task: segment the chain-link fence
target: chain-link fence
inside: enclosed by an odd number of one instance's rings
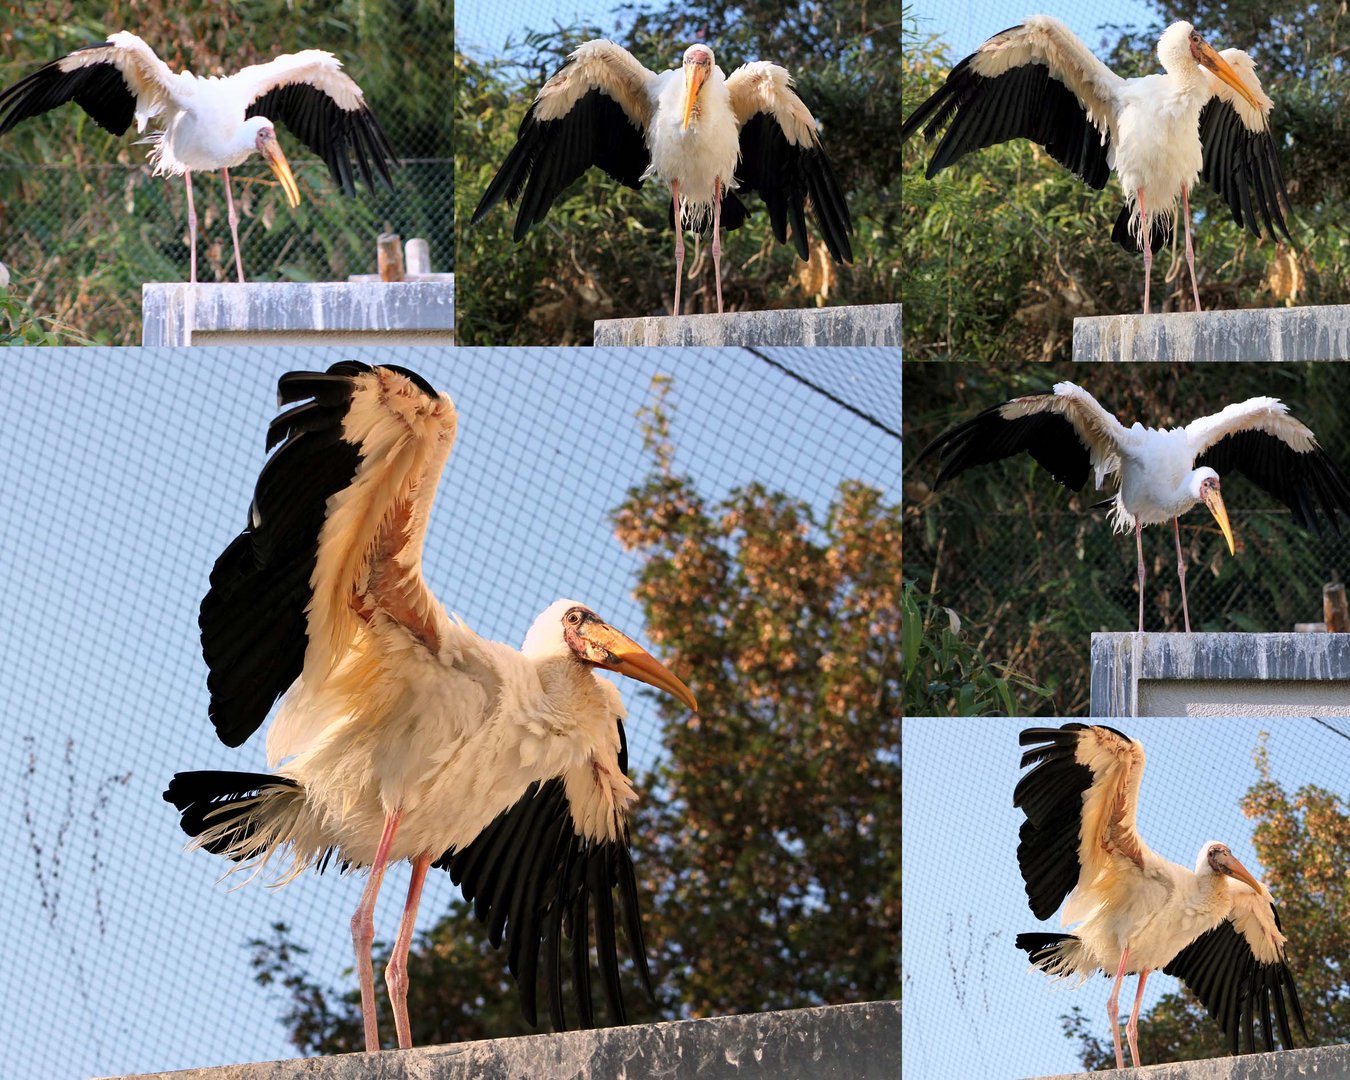
[[[1133,534],[1113,534],[1104,508],[1090,508],[1107,496],[1088,484],[1081,493],[1068,492],[1024,454],[1013,460],[972,469],[935,494],[936,462],[907,466],[905,577],[960,617],[967,638],[987,660],[1007,664],[1054,693],[1048,698],[1023,697],[1020,707],[1053,715],[1080,715],[1088,705],[1088,656],[1091,632],[1133,630],[1138,619],[1137,560]],[[1343,470],[1350,470],[1350,430],[1343,404],[1350,395],[1350,369],[1338,364],[1110,365],[994,365],[939,363],[906,365],[906,461],[911,464],[932,438],[985,408],[1018,394],[1044,392],[1062,378],[1087,388],[1127,426],[1137,420],[1151,426],[1180,425],[1253,395],[1281,397]],[[1350,572],[1350,538],[1325,527],[1321,536],[1294,525],[1289,510],[1241,476],[1228,476],[1222,486],[1238,548],[1231,557],[1217,526],[1202,507],[1181,518],[1181,539],[1189,566],[1186,583],[1192,629],[1215,631],[1287,631],[1322,618],[1322,586]],[[1144,529],[1143,548],[1146,570],[1145,629],[1178,630],[1183,627],[1174,542],[1169,525]]]
[[[283,53],[314,47],[333,52],[360,86],[402,164],[393,172],[393,191],[357,184],[355,197],[343,197],[324,164],[281,124],[278,133],[301,190],[302,204],[291,210],[270,170],[256,157],[231,173],[245,274],[252,281],[338,280],[376,270],[376,238],[385,230],[429,241],[433,271],[454,270],[454,189],[449,98],[453,25],[448,0],[416,5],[367,5],[342,0],[323,12],[299,11],[279,0],[204,0],[185,12],[157,0],[127,8],[84,0],[73,5],[10,5],[10,15],[25,31],[9,37],[0,66],[0,82],[6,87],[50,61],[125,28],[139,34],[173,70],[205,75],[227,74]],[[10,269],[12,292],[45,327],[71,339],[130,345],[140,342],[142,282],[188,280],[187,201],[181,177],[153,177],[134,126],[118,138],[101,129],[73,102],[19,125],[0,140],[0,261]],[[234,261],[221,175],[195,173],[193,193],[198,223],[198,281],[235,281]]]
[[[407,365],[456,399],[460,436],[440,485],[425,546],[424,574],[438,596],[485,637],[518,644],[535,615],[560,595],[582,599],[619,627],[644,641],[642,610],[631,595],[640,559],[617,544],[609,515],[653,469],[636,413],[653,402],[653,376],[672,379],[665,401],[676,468],[711,503],[754,481],[807,502],[820,523],[841,482],[852,478],[893,493],[899,450],[898,352],[877,350],[664,351],[259,349],[167,350],[52,349],[10,352],[0,447],[9,478],[0,493],[0,566],[11,615],[0,626],[0,745],[8,772],[0,790],[0,846],[10,871],[0,906],[11,974],[0,991],[0,1035],[6,1076],[57,1078],[288,1057],[283,991],[254,985],[248,942],[287,922],[317,978],[334,987],[351,986],[349,924],[364,878],[309,875],[279,890],[215,884],[225,865],[206,853],[185,854],[176,816],[159,796],[173,772],[192,768],[264,769],[260,737],[235,752],[218,743],[209,725],[196,619],[213,560],[244,523],[282,371],[326,367],[340,357]],[[662,755],[654,697],[625,686],[634,770],[640,773]],[[385,884],[376,932],[391,938],[407,871],[397,867]],[[456,891],[444,874],[430,879],[421,922],[429,926]]]

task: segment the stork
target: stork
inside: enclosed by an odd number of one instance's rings
[[[413,874],[386,976],[399,1047],[409,1046],[407,957],[423,885],[432,865],[448,870],[499,947],[505,939],[524,1015],[535,1024],[537,984],[542,979],[554,1027],[565,1028],[561,938],[569,936],[575,1019],[593,1027],[590,948],[594,945],[604,995],[616,1023],[625,1023],[616,935],[616,906],[636,972],[651,993],[626,818],[637,796],[628,778],[623,703],[616,686],[596,673],[608,669],[657,687],[696,711],[695,696],[678,677],[580,601],[559,599],[534,620],[520,650],[485,639],[443,608],[422,576],[421,549],[438,479],[456,437],[457,415],[453,401],[410,370],[343,361],[322,372],[282,375],[278,397],[286,409],[269,426],[267,446],[278,447],[259,475],[247,526],[216,561],[199,615],[212,721],[223,743],[239,746],[261,725],[278,696],[285,696],[266,738],[270,773],[188,772],[176,774],[163,797],[175,805],[193,844],[258,871],[280,856],[282,883],[335,858],[345,870],[369,870],[352,926],[367,1050],[379,1050],[371,953],[374,907],[388,865],[410,859]]]
[[[1169,240],[1179,195],[1185,223],[1185,256],[1190,272],[1196,311],[1201,309],[1190,228],[1189,194],[1198,177],[1206,180],[1227,202],[1235,223],[1259,238],[1265,233],[1291,240],[1284,218],[1289,202],[1269,121],[1272,103],[1261,87],[1251,56],[1237,48],[1216,52],[1188,22],[1173,23],[1158,41],[1157,54],[1166,74],[1125,79],[1108,69],[1060,20],[1038,15],[994,36],[954,67],[943,85],[911,114],[901,128],[902,143],[922,128],[926,141],[942,136],[927,167],[928,179],[972,151],[1017,138],[1031,139],[1092,188],[1102,190],[1114,170],[1126,199],[1111,238],[1128,251],[1143,251],[1145,268],[1143,312],[1148,313],[1153,254]]]
[[[192,172],[221,169],[239,283],[245,280],[229,172],[258,152],[273,170],[292,209],[300,204],[300,192],[275,131],[279,123],[326,162],[333,180],[347,196],[354,195],[353,159],[368,189],[374,190],[375,178],[391,189],[390,165],[395,163],[395,154],[358,87],[331,53],[313,49],[279,56],[269,62],[246,67],[227,77],[198,77],[187,71],[173,72],[140,37],[123,30],[43,66],[0,93],[0,136],[25,120],[74,101],[102,128],[116,135],[123,135],[134,120],[139,134],[154,120],[156,127],[145,138],[154,175],[183,175],[187,200],[191,282],[195,283],[197,221],[193,203]]]
[[[1322,514],[1339,535],[1337,512],[1350,516],[1350,480],[1318,443],[1312,431],[1288,413],[1288,407],[1273,397],[1257,397],[1224,407],[1220,412],[1171,429],[1146,428],[1137,421],[1128,429],[1087,391],[1071,382],[1059,382],[1050,393],[1023,396],[992,407],[939,436],[920,453],[918,463],[935,454],[941,463],[934,491],[967,469],[1027,452],[1061,484],[1079,492],[1091,474],[1098,490],[1110,482],[1115,490],[1109,502],[1115,532],[1135,531],[1138,563],[1139,631],[1144,631],[1144,567],[1141,532],[1144,525],[1173,522],[1185,629],[1191,632],[1185,586],[1186,568],[1179,537],[1179,517],[1201,502],[1212,513],[1233,555],[1234,540],[1220,486],[1221,476],[1239,472],[1289,507],[1296,524],[1318,531]]]
[[[1117,1068],[1124,1068],[1118,1021],[1118,997],[1124,975],[1138,973],[1137,997],[1125,1028],[1133,1066],[1142,1065],[1137,1044],[1138,1017],[1146,979],[1155,970],[1180,978],[1223,1029],[1231,1053],[1256,1050],[1254,1027],[1259,1018],[1265,1049],[1275,1050],[1273,1020],[1286,1049],[1294,1046],[1289,1019],[1291,1012],[1305,1038],[1307,1033],[1285,952],[1286,941],[1271,894],[1220,841],[1209,841],[1201,848],[1193,871],[1162,858],[1147,847],[1136,828],[1139,789],[1145,762],[1143,746],[1113,728],[1072,723],[1057,728],[1032,728],[1020,732],[1021,768],[1034,767],[1017,782],[1013,804],[1027,815],[1019,833],[1018,860],[1032,913],[1039,919],[1049,919],[1067,898],[1060,922],[1066,927],[1079,923],[1074,933],[1025,933],[1017,935],[1014,946],[1027,952],[1031,963],[1052,977],[1084,980],[1098,971],[1115,975],[1108,1004]]]
[[[560,194],[594,164],[618,182],[637,190],[650,177],[671,185],[676,267],[673,314],[680,314],[685,227],[702,233],[710,227],[718,313],[723,311],[720,264],[722,229],[740,228],[749,212],[739,196],[757,191],[767,207],[776,240],[785,244],[789,223],[797,254],[807,260],[805,208],[809,202],[830,255],[838,262],[852,262],[851,220],[840,183],[823,147],[817,122],[793,88],[788,70],[767,61],[748,62],[726,77],[716,63],[711,47],[693,44],[684,52],[681,71],[652,72],[612,40],[592,40],[578,47],[559,71],[540,90],[520,124],[517,141],[477,205],[471,221],[476,225],[504,198],[518,207],[513,236],[518,243],[543,218]]]

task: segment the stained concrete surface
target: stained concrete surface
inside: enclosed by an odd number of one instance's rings
[[[1350,360],[1350,305],[1101,316],[1075,319],[1073,330],[1073,361],[1237,361]]]
[[[594,325],[595,346],[901,346],[901,305],[866,305],[689,315],[599,320]]]
[[[407,1050],[237,1065],[140,1075],[136,1080],[516,1080],[693,1080],[744,1078],[758,1080],[896,1080],[900,1075],[900,1002],[865,1003],[492,1040]]]

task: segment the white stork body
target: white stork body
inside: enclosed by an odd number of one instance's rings
[[[740,227],[748,212],[738,196],[758,191],[768,207],[776,239],[786,243],[789,221],[798,255],[806,260],[805,208],[809,201],[828,250],[837,262],[850,262],[852,225],[842,192],[819,138],[819,125],[794,90],[786,68],[764,61],[745,64],[726,78],[706,45],[689,46],[679,71],[652,72],[614,41],[594,40],[578,46],[562,69],[544,84],[521,123],[517,142],[477,205],[471,222],[478,224],[501,199],[520,203],[513,235],[520,242],[531,225],[541,222],[556,198],[593,164],[621,183],[636,188],[653,177],[671,186],[676,262],[674,313],[679,314],[684,253],[683,230],[710,227],[718,312],[722,311],[720,230]]]
[[[354,194],[352,158],[370,189],[377,177],[388,187],[394,154],[358,87],[331,53],[313,49],[280,56],[223,78],[171,71],[144,41],[127,30],[111,34],[105,43],[84,47],[50,63],[0,93],[0,135],[24,120],[74,100],[102,127],[119,136],[134,122],[142,134],[152,122],[157,126],[141,141],[151,144],[149,159],[155,175],[183,175],[188,204],[191,283],[196,281],[196,219],[191,182],[192,172],[222,170],[238,280],[244,282],[235,208],[228,173],[258,152],[275,172],[290,206],[299,206],[299,190],[276,135],[276,122],[289,126],[308,147],[324,159],[335,182],[349,195]]]
[[[1220,487],[1220,475],[1238,471],[1289,506],[1297,524],[1317,530],[1320,511],[1339,533],[1338,512],[1350,518],[1350,481],[1319,445],[1313,433],[1276,398],[1259,397],[1226,406],[1219,412],[1174,429],[1152,429],[1137,422],[1127,429],[1088,392],[1068,381],[1055,384],[1051,393],[1023,396],[993,407],[939,436],[920,453],[918,462],[936,453],[942,464],[934,489],[971,467],[1028,452],[1063,485],[1078,492],[1091,474],[1098,490],[1113,486],[1111,517],[1115,532],[1135,531],[1138,558],[1139,632],[1143,631],[1144,568],[1141,530],[1146,525],[1173,522],[1186,633],[1190,630],[1178,517],[1203,502],[1219,525],[1232,555],[1236,549]]]
[[[1015,943],[1046,974],[1082,981],[1099,971],[1115,978],[1108,1004],[1118,1069],[1124,1066],[1118,1023],[1118,997],[1124,974],[1139,974],[1139,987],[1126,1030],[1133,1064],[1138,1067],[1137,1022],[1145,981],[1157,969],[1183,980],[1222,1026],[1235,1054],[1244,1028],[1248,1051],[1254,1050],[1253,1022],[1259,1017],[1267,1049],[1274,1049],[1272,1019],[1277,1019],[1285,1047],[1293,1047],[1289,1009],[1303,1028],[1303,1016],[1284,956],[1285,942],[1270,892],[1220,842],[1210,841],[1201,849],[1193,872],[1150,851],[1136,831],[1138,796],[1145,760],[1142,746],[1114,729],[1075,723],[1058,728],[1033,728],[1021,732],[1022,767],[1036,766],[1018,782],[1013,803],[1027,814],[1019,835],[1018,858],[1033,915],[1045,920],[1064,902],[1061,926],[1078,925],[1072,934],[1020,933]]]
[[[710,72],[701,86],[687,127],[682,120],[688,95],[683,71],[670,70],[656,75],[652,87],[654,108],[645,139],[652,159],[643,177],[655,177],[679,188],[685,222],[697,230],[710,220],[722,192],[737,189],[735,174],[740,155],[739,131],[726,78],[721,69],[709,60]],[[695,45],[710,57],[711,50]]]
[[[413,878],[386,976],[400,1047],[409,1046],[406,960],[425,876],[432,864],[448,870],[499,947],[505,937],[525,1016],[535,1023],[536,979],[543,980],[554,1027],[566,1027],[559,959],[562,935],[571,937],[575,1005],[581,1024],[592,1026],[590,914],[602,987],[615,1022],[625,1022],[614,926],[620,917],[637,972],[650,992],[626,822],[635,793],[628,780],[623,704],[616,686],[595,674],[602,667],[659,687],[695,709],[689,688],[648,654],[577,601],[557,600],[534,621],[520,651],[482,638],[440,604],[421,576],[421,548],[437,482],[455,439],[458,418],[451,399],[405,369],[343,362],[322,373],[291,373],[281,378],[281,404],[297,403],[272,423],[267,446],[281,444],[260,474],[247,528],[218,558],[199,615],[213,721],[221,741],[238,746],[261,725],[279,695],[285,696],[266,740],[271,773],[180,772],[166,790],[195,846],[259,869],[275,857],[286,860],[282,882],[336,857],[345,869],[369,867],[367,884],[352,924],[368,1050],[379,1050],[371,956],[375,902],[389,862],[410,859]]]
[[[1169,236],[1179,198],[1185,221],[1185,248],[1197,311],[1200,306],[1190,231],[1189,193],[1202,175],[1226,198],[1236,223],[1256,234],[1288,234],[1283,215],[1289,203],[1268,123],[1272,103],[1262,90],[1251,58],[1241,50],[1214,51],[1187,22],[1173,23],[1160,38],[1156,53],[1166,73],[1125,80],[1101,63],[1060,20],[1035,15],[1022,24],[996,35],[953,69],[944,85],[917,109],[902,126],[902,142],[922,128],[930,141],[951,121],[926,170],[930,178],[968,152],[1019,137],[1031,138],[1093,188],[1102,189],[1113,170],[1126,199],[1112,238],[1128,250],[1142,250],[1145,260],[1144,310],[1148,312],[1152,257]]]

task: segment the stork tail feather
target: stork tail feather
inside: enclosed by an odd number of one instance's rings
[[[289,846],[292,863],[277,884],[285,883],[316,862],[322,870],[332,851],[321,842],[313,810],[307,803],[303,786],[286,777],[271,774],[212,771],[176,773],[162,797],[179,809],[182,829],[192,838],[189,849],[202,848],[214,854],[223,855],[249,869],[261,870],[282,847]]]

